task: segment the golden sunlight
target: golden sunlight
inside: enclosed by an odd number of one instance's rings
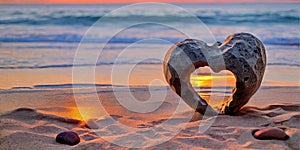
[[[235,78],[233,74],[229,71],[225,71],[225,70],[218,73],[213,73],[213,71],[208,67],[203,67],[201,68],[196,70],[192,73],[190,77],[190,81],[192,85],[200,96],[208,102],[210,102],[211,105],[216,106],[220,105],[223,101],[232,95],[232,90],[235,86],[236,79]],[[210,98],[212,95],[217,97],[218,99],[219,100],[210,101]]]

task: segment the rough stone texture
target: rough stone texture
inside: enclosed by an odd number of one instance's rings
[[[65,131],[67,132],[63,132],[59,133],[56,137],[56,140],[58,143],[71,145],[75,145],[79,143],[80,142],[80,138],[77,133],[76,133],[72,131]]]
[[[274,139],[281,140],[285,140],[289,139],[289,136],[284,132],[285,131],[281,129],[276,127],[268,127],[270,128],[258,129],[254,130],[252,133],[252,134],[256,139],[263,140],[270,140]]]
[[[164,64],[164,71],[165,77],[171,88],[191,107],[203,115],[208,108],[212,109],[205,100],[201,98],[191,85],[190,80],[190,74],[196,69],[200,67],[209,66],[214,72],[218,72],[222,70],[229,70],[235,75],[236,81],[235,87],[233,91],[232,97],[225,101],[224,102],[220,111],[223,114],[233,114],[239,111],[241,107],[245,105],[249,101],[251,97],[258,89],[262,81],[266,65],[266,55],[264,46],[261,41],[254,36],[248,33],[239,33],[228,36],[226,40],[222,43],[218,42],[211,46],[208,46],[205,42],[194,39],[187,39],[181,42],[176,43],[170,48],[165,57]]]

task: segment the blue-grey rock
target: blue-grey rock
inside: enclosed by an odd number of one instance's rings
[[[96,121],[94,120],[96,119],[90,119],[86,121],[86,127],[92,129],[98,129],[99,127]]]

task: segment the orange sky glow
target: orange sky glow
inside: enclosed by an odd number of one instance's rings
[[[236,2],[240,2],[238,3],[245,2],[299,2],[299,0],[284,0],[286,1],[278,0],[183,0],[185,1],[181,0],[0,0],[0,3],[21,3],[30,4],[34,3],[49,4],[73,4],[85,4],[104,3],[128,3],[147,2],[156,2],[175,3],[219,3]]]

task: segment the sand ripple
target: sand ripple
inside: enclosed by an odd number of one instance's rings
[[[108,149],[128,149],[108,142],[99,137],[96,133],[110,137],[119,143],[126,143],[130,146],[136,146],[140,144],[148,145],[148,141],[155,140],[159,141],[167,137],[170,131],[165,128],[159,129],[158,125],[167,119],[157,116],[157,121],[146,122],[147,127],[142,131],[134,133],[128,132],[123,128],[103,119],[102,124],[106,126],[98,130],[92,130],[84,126],[84,121],[52,115],[42,113],[34,109],[28,108],[20,108],[13,111],[0,115],[0,129],[1,133],[0,144],[4,149],[21,149],[26,143],[26,149],[42,149],[46,148],[55,149]],[[203,122],[208,121],[212,118],[190,122],[180,133],[169,141],[153,147],[149,147],[149,149],[168,149],[176,147],[178,149],[233,149],[259,149],[263,147],[265,149],[299,149],[300,132],[299,128],[300,116],[300,105],[271,105],[264,108],[250,107],[246,107],[238,116],[231,116],[223,115],[217,116],[215,121],[209,129],[204,133],[199,133],[199,125]],[[273,140],[258,140],[252,137],[251,130],[272,126],[277,126],[285,129],[286,132],[291,138],[285,141]],[[71,146],[59,144],[55,142],[55,137],[59,132],[71,130],[79,134],[82,142],[75,146]],[[117,118],[135,119],[128,116],[118,116]],[[180,121],[180,118],[177,118],[172,121]]]

